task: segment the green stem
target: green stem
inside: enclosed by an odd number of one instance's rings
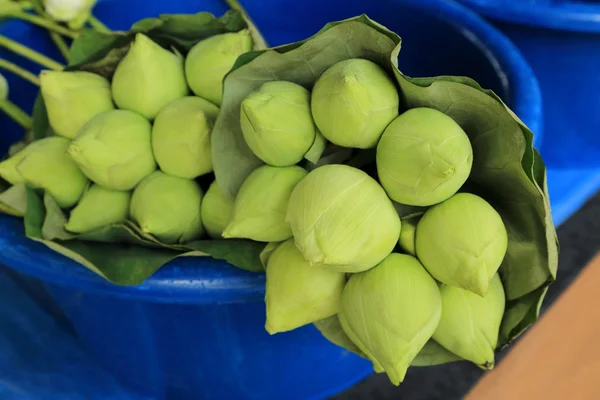
[[[27,130],[32,128],[32,121],[31,117],[27,114],[18,106],[7,99],[0,102],[0,110],[7,114],[11,118],[20,125]]]
[[[111,31],[112,30],[105,25],[92,14],[90,14],[88,21],[92,27],[93,28],[97,31],[104,33],[110,33]]]
[[[0,58],[0,68],[4,69],[13,73],[30,82],[35,85],[40,86],[40,81],[38,77],[30,72],[22,68],[17,65],[6,60]]]
[[[49,69],[58,70],[63,70],[65,66],[55,61],[36,51],[10,39],[0,34],[0,47],[4,47],[23,57],[35,62]]]
[[[26,12],[15,12],[8,15],[22,20],[23,20],[39,26],[68,37],[73,39],[77,38],[78,34],[48,19],[43,18]]]
[[[67,62],[69,62],[69,49],[67,44],[65,41],[60,35],[55,32],[49,32],[51,37],[51,38]]]
[[[268,44],[254,23],[238,0],[224,0],[227,5],[232,9],[240,12],[247,22],[250,31],[253,37],[255,43],[254,44],[255,49],[258,50],[268,48]]]

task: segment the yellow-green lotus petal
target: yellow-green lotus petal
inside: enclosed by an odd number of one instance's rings
[[[305,170],[298,166],[276,167],[266,165],[256,169],[246,179],[242,185],[235,201],[232,216],[229,224],[223,233],[224,238],[246,238],[258,241],[270,242],[283,241],[293,236],[290,225],[286,220],[286,213],[290,196],[295,187],[307,174]]]
[[[494,353],[497,345],[500,326],[505,308],[505,294],[499,275],[495,274],[491,280],[488,293],[484,298],[467,290],[448,285],[444,285],[440,288],[442,301],[442,314],[439,325],[433,335],[434,339],[448,350],[464,359],[469,360],[484,369],[491,369],[494,365]]]
[[[285,81],[272,81],[264,84],[256,91],[247,96],[241,103],[240,112],[241,129],[246,142],[254,154],[266,163],[275,166],[290,166],[300,162],[311,147],[315,140],[316,130],[312,117],[310,107],[310,92],[300,85]]]
[[[221,34],[210,37],[199,42],[191,49],[186,58],[185,65],[185,74],[190,87],[195,94],[208,100],[217,105],[221,105],[223,87],[222,82],[225,76],[233,66],[237,58],[244,53],[251,50],[253,43],[249,30],[245,29],[238,32]]]
[[[76,207],[72,210],[68,221],[64,228],[75,233],[81,233],[90,232],[109,225],[125,221],[128,216],[131,197],[131,192],[106,189],[98,185],[91,185],[84,193]]]
[[[124,110],[113,110],[98,115],[83,127],[68,149],[69,153],[88,178],[107,189],[120,190],[131,190],[145,177],[154,171],[156,167],[151,144],[151,125],[145,118],[135,112]]]
[[[229,222],[233,209],[233,201],[223,194],[215,180],[209,187],[202,201],[201,214],[203,224],[208,234],[211,238],[218,239],[222,237],[222,234]]]
[[[405,112],[389,124],[382,136],[377,148],[376,160],[379,179],[389,196],[397,202],[409,205],[426,206],[442,202],[457,192],[467,179],[470,173],[473,160],[473,152],[468,136],[454,120],[441,112],[430,108],[415,108]]]
[[[210,141],[210,136],[213,124],[219,112],[218,107],[202,98],[189,96],[173,101],[163,108],[155,119],[152,130],[152,146],[155,158],[161,170],[166,173],[179,177],[192,179],[212,171],[212,165]]]
[[[309,264],[345,272],[357,272],[366,270],[375,266],[391,253],[399,238],[401,223],[394,207],[382,188],[375,180],[359,169],[343,165],[325,165],[310,172],[295,188],[290,198],[287,217],[292,229],[296,244]]]
[[[203,232],[201,213],[202,191],[200,187],[195,181],[168,175],[160,171],[155,171],[141,182],[134,191],[131,202],[130,215],[139,226],[143,232],[154,236],[164,243],[186,243],[199,237]]]
[[[282,242],[270,242],[264,247],[259,256],[263,267],[266,270],[268,263],[270,257],[274,251]]]
[[[45,190],[53,197],[61,208],[68,208],[76,204],[86,187],[88,180],[66,151],[71,143],[68,139],[58,136],[52,136],[34,142],[29,145],[24,156],[15,168],[28,185]]]
[[[151,120],[155,118],[163,107],[176,99],[186,96],[188,89],[185,76],[183,61],[181,57],[162,47],[143,34],[138,33],[127,54],[121,61],[115,71],[112,81],[112,93],[115,102],[120,109],[134,111]]]
[[[376,146],[378,141],[388,124],[398,115],[399,103],[399,98],[396,86],[386,72],[379,66],[371,61],[364,59],[348,59],[337,63],[327,69],[318,79],[313,87],[311,106],[313,117],[319,130],[331,142],[342,147],[365,148],[371,148]]]
[[[340,321],[345,332],[356,345],[372,360],[382,366],[392,383],[396,385],[403,381],[406,372],[413,360],[431,337],[437,326],[442,312],[442,303],[438,286],[417,259],[409,255],[391,254],[377,266],[365,272],[352,275],[344,288],[340,313]]]
[[[24,183],[26,181],[17,170],[16,167],[23,159],[31,148],[30,146],[26,146],[10,157],[0,162],[0,177],[1,177],[12,185],[16,185],[20,183]]]
[[[417,227],[416,253],[419,259],[434,278],[441,282],[469,290],[481,296],[486,295],[490,281],[502,263],[507,250],[508,239],[506,229],[500,216],[489,203],[475,195],[467,193],[459,193],[442,203],[431,208],[424,214]]]
[[[313,268],[306,262],[294,243],[293,239],[289,239],[276,248],[269,257],[266,272],[266,320],[265,329],[271,334],[293,330],[301,326],[335,315],[339,310],[342,291],[346,281],[345,274],[328,270]]]
[[[109,81],[102,76],[87,72],[79,71],[43,71],[40,75],[40,89],[46,108],[50,125],[56,134],[69,138],[74,138],[82,127],[98,114],[114,109]]]

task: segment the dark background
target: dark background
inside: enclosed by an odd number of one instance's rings
[[[466,362],[458,362],[434,367],[409,369],[404,382],[398,388],[392,385],[385,374],[374,374],[352,388],[333,398],[332,400],[360,400],[365,399],[380,400],[387,399],[424,400],[453,400],[463,398],[484,372],[474,365]],[[558,228],[558,234],[561,248],[560,249],[557,281],[551,285],[542,308],[542,313],[550,306],[600,249],[600,193],[593,198],[575,214]],[[496,357],[498,361],[509,351],[510,347]]]

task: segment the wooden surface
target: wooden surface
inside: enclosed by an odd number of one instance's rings
[[[484,376],[467,396],[465,400],[591,400],[600,399],[600,253],[585,268],[573,283],[544,315],[512,349],[496,368]]]

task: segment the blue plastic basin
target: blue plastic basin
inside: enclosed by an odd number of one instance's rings
[[[0,216],[0,262],[19,272],[33,276],[40,280],[70,321],[81,342],[94,360],[126,386],[153,399],[320,399],[348,387],[372,372],[369,363],[325,341],[313,326],[309,326],[287,333],[270,336],[264,330],[264,276],[243,272],[224,263],[207,258],[185,258],[169,264],[139,287],[120,287],[109,284],[77,264],[24,237],[21,220]],[[542,118],[540,91],[532,70],[509,40],[473,13],[453,2],[427,0],[372,2],[353,0],[325,1],[316,0],[290,1],[245,0],[244,4],[272,46],[301,39],[313,34],[327,22],[364,13],[399,33],[405,39],[399,66],[405,73],[415,76],[449,74],[468,75],[496,91],[539,136]],[[113,29],[125,29],[135,20],[160,13],[193,12],[203,9],[220,14],[226,10],[220,1],[190,1],[104,0],[97,6],[97,15]],[[0,31],[59,58],[41,31],[11,22],[0,26]],[[14,100],[30,110],[36,92],[24,83],[11,79]],[[5,150],[19,132],[3,118],[0,150]]]
[[[515,42],[532,66],[539,80],[542,89],[544,108],[544,142],[540,149],[548,168],[548,182],[555,224],[560,224],[573,213],[600,188],[600,2],[592,0],[571,1],[567,0],[461,0],[490,19]]]

